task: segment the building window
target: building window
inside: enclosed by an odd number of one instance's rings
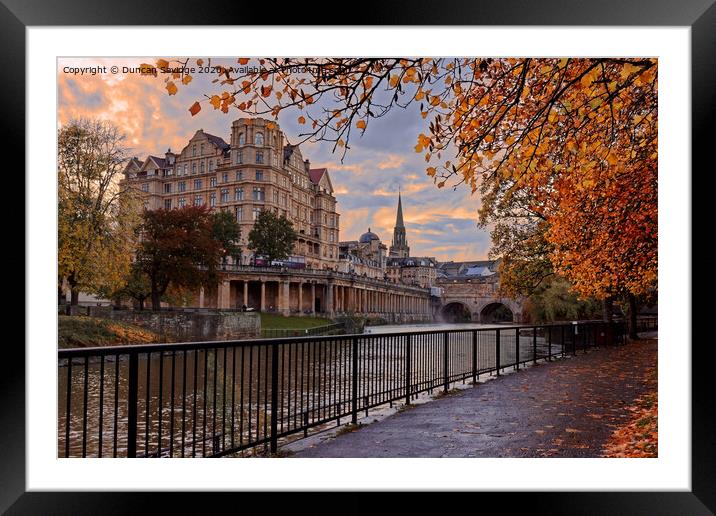
[[[263,181],[264,179],[264,174],[262,170],[256,170],[255,175],[256,173],[256,180],[259,181]]]
[[[196,170],[196,162],[193,162],[192,165],[192,174],[195,175],[197,171]]]
[[[186,175],[188,174],[188,165],[186,164],[184,164],[183,169],[183,174]]]
[[[238,140],[239,145],[244,145],[245,143],[245,134],[240,132]]]
[[[202,160],[200,163],[200,173],[202,173],[202,175],[205,171],[205,162]]]
[[[242,151],[240,149],[236,154],[236,162],[237,164],[241,164],[243,161]]]
[[[257,151],[256,154],[256,163],[259,164],[263,164],[263,152],[261,151]]]
[[[215,177],[211,177],[210,180],[210,187],[216,187],[217,183],[217,178]]]
[[[208,169],[210,172],[213,171],[214,164],[213,160],[210,160],[209,163],[209,167]]]
[[[264,137],[263,133],[259,132],[258,131],[255,135],[254,140],[255,145],[264,145]]]
[[[149,191],[149,187],[148,183],[143,183],[145,184],[142,184],[141,188],[143,192],[147,192]]]
[[[279,192],[276,190],[274,190],[273,193],[273,202],[276,204],[280,203],[279,202]]]
[[[180,197],[178,200],[178,206],[179,208],[183,208],[185,206],[186,202],[184,197]]]
[[[196,147],[195,143],[192,147],[192,155],[193,157],[196,156]]]
[[[167,193],[171,193],[172,189],[172,184],[170,183],[166,183],[164,186],[164,192]]]
[[[261,210],[260,208],[253,208],[252,211],[252,218],[255,222],[257,220],[260,214]]]
[[[216,196],[215,192],[213,192],[210,194],[209,201],[209,206],[213,208],[214,207],[216,206]]]
[[[229,181],[228,177],[228,173],[226,172],[225,171],[222,175],[222,182],[226,183],[227,182]]]
[[[243,172],[241,171],[237,171],[236,174],[236,180],[239,181],[243,180]]]
[[[227,203],[229,200],[229,189],[227,188],[225,188],[221,190],[221,202],[223,203]]]
[[[259,201],[263,201],[265,200],[264,189],[263,187],[254,187],[253,190],[253,200]]]
[[[197,190],[201,189],[202,187],[202,180],[200,179],[195,179],[194,182],[194,189]]]
[[[240,201],[243,200],[243,188],[235,188],[235,199],[236,201]]]
[[[172,200],[170,199],[166,199],[164,202],[165,209],[169,210],[170,209],[172,208]]]
[[[183,192],[186,191],[186,182],[184,181],[182,181],[178,183],[178,190],[179,192]]]
[[[239,206],[240,207],[236,207],[236,220],[240,222],[241,221],[243,220],[243,207]]]
[[[203,200],[202,196],[198,195],[194,197],[194,205],[196,206],[200,206],[203,204]]]
[[[200,155],[203,155],[204,153],[204,146],[203,142],[200,146]]]

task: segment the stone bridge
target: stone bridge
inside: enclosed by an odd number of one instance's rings
[[[499,295],[498,290],[498,283],[493,279],[488,280],[478,279],[466,279],[462,280],[444,280],[437,283],[443,290],[440,304],[437,308],[436,319],[453,322],[469,321],[481,323],[504,322],[510,321],[518,323],[523,322],[524,318],[523,310],[524,300],[507,298]]]

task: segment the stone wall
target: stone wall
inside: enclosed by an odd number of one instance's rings
[[[111,310],[88,314],[100,317],[116,320],[148,329],[166,337],[170,340],[177,342],[189,342],[259,338],[261,334],[260,314],[255,312],[189,311],[174,310],[161,311]]]

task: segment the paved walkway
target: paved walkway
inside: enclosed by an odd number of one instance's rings
[[[629,407],[645,390],[644,379],[648,369],[656,367],[657,355],[656,339],[632,343],[619,347],[594,350],[582,355],[535,366],[482,383],[474,387],[402,411],[377,422],[363,426],[356,431],[325,440],[295,453],[296,457],[599,457],[602,446],[616,426],[629,420]]]

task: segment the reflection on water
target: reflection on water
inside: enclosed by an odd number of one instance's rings
[[[500,326],[467,323],[371,327],[366,338],[358,338],[354,383],[353,338],[338,336],[319,341],[282,343],[277,349],[276,413],[278,434],[284,439],[291,435],[301,435],[310,428],[352,415],[354,389],[358,411],[444,386],[446,379],[451,382],[469,379],[474,371],[484,373],[495,369],[497,351],[495,331],[445,333],[439,330],[496,328]],[[272,380],[274,367],[270,344],[255,344],[193,351],[169,351],[139,354],[137,405],[137,433],[136,448],[138,456],[209,456],[258,445],[265,446],[271,434]],[[125,356],[74,360],[70,369],[65,359],[59,366],[59,385],[58,456],[89,457],[127,456],[129,360]],[[513,328],[500,331],[500,366],[514,364],[518,357],[522,360],[546,356],[548,350],[547,335]],[[378,336],[382,333],[426,331],[438,330],[424,335]],[[561,351],[554,343],[562,340],[552,335],[553,353]]]

